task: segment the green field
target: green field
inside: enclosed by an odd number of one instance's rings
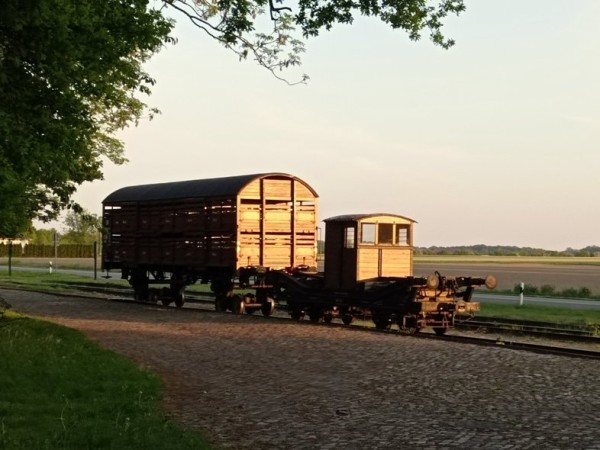
[[[414,258],[415,263],[463,264],[484,264],[488,263],[492,264],[542,264],[565,265],[600,265],[600,257],[577,257],[539,256],[495,256],[473,255],[415,255]]]

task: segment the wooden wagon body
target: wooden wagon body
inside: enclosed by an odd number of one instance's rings
[[[317,215],[318,195],[312,187],[297,177],[283,173],[264,173],[250,175],[133,186],[120,189],[107,196],[103,203],[104,246],[102,262],[104,270],[121,269],[127,278],[133,272],[170,272],[179,278],[186,277],[231,278],[240,268],[261,267],[273,269],[316,266]]]

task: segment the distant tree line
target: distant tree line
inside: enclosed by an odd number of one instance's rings
[[[475,255],[498,256],[561,256],[584,257],[595,257],[600,256],[600,246],[590,246],[580,249],[576,249],[568,248],[563,251],[558,251],[527,247],[507,246],[492,246],[480,244],[471,246],[457,246],[443,247],[439,246],[423,247],[415,247],[415,255]]]

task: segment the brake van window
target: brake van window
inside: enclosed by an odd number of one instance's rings
[[[378,244],[389,245],[393,245],[393,232],[394,224],[379,224],[378,229]]]
[[[354,248],[355,246],[355,228],[353,227],[346,227],[344,230],[344,248]]]
[[[409,225],[398,225],[397,228],[397,240],[396,238],[397,245],[410,245]]]
[[[375,237],[376,225],[371,223],[363,223],[361,227],[361,243],[364,244],[375,244]]]

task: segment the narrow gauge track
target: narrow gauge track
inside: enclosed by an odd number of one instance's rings
[[[432,339],[465,344],[470,344],[547,354],[590,359],[600,359],[600,351],[552,345],[544,345],[512,341],[505,338],[489,338],[468,336],[450,335],[438,336],[433,333],[423,332],[411,335],[411,337],[423,339]],[[75,291],[71,293],[63,293],[57,294],[83,298],[153,306],[160,308],[176,308],[175,306],[168,306],[135,300],[131,298],[131,292],[126,289],[114,288],[105,288],[91,287],[87,285],[77,286],[69,283],[69,288]],[[191,312],[201,310],[215,312],[213,307],[214,301],[209,294],[195,293],[186,297],[186,302],[196,307],[177,308],[183,310]],[[308,326],[329,326],[351,328],[357,331],[379,333],[388,333],[407,336],[395,329],[387,330],[379,330],[370,326],[358,324],[346,325],[334,322],[329,324],[315,324],[309,321],[296,322]],[[279,312],[275,311],[274,315],[262,320],[291,320],[279,307]],[[547,333],[545,338],[557,340],[565,339],[565,334],[559,333]],[[587,338],[586,342],[590,342],[600,345],[600,339],[596,337],[584,336],[579,336],[579,339]],[[57,295],[56,292],[44,291],[46,293]],[[103,296],[90,295],[92,294],[103,294]],[[507,332],[506,328],[500,331]],[[88,295],[81,294],[86,291]],[[256,315],[258,321],[260,316]]]
[[[461,330],[483,330],[486,332],[495,332],[516,335],[521,335],[551,339],[558,339],[566,341],[597,344],[600,345],[600,338],[594,334],[594,330],[567,326],[554,323],[505,319],[501,318],[482,317],[474,319],[456,320],[455,328]]]
[[[470,344],[524,351],[528,351],[541,354],[547,354],[590,359],[600,359],[600,351],[587,350],[568,347],[535,344],[512,341],[496,338],[492,339],[488,338],[467,336],[449,335],[438,336],[433,333],[425,332],[421,332],[410,336],[414,338],[441,340],[448,342],[454,342],[464,344]],[[296,323],[308,326],[330,326],[346,328],[351,328],[357,331],[376,333],[386,333],[396,334],[399,336],[408,336],[395,329],[387,330],[379,330],[371,326],[355,324],[350,325],[334,322],[328,324],[320,323],[313,323],[309,321],[297,321]],[[205,305],[209,307],[200,309],[213,312],[213,300],[199,299],[188,299],[187,302],[197,305]],[[266,318],[256,314],[257,320],[283,320],[288,321],[293,319],[283,315],[281,307],[279,313]],[[123,302],[132,302],[144,305],[153,305],[152,303],[136,301],[132,299],[118,298],[113,300]],[[190,312],[197,311],[201,308],[185,308],[179,308]],[[165,306],[160,304],[156,304],[157,307],[164,308],[176,308],[173,306]],[[596,338],[595,342],[600,344],[600,339]],[[557,338],[556,334],[548,338]],[[226,312],[220,314],[230,314],[232,313]]]

